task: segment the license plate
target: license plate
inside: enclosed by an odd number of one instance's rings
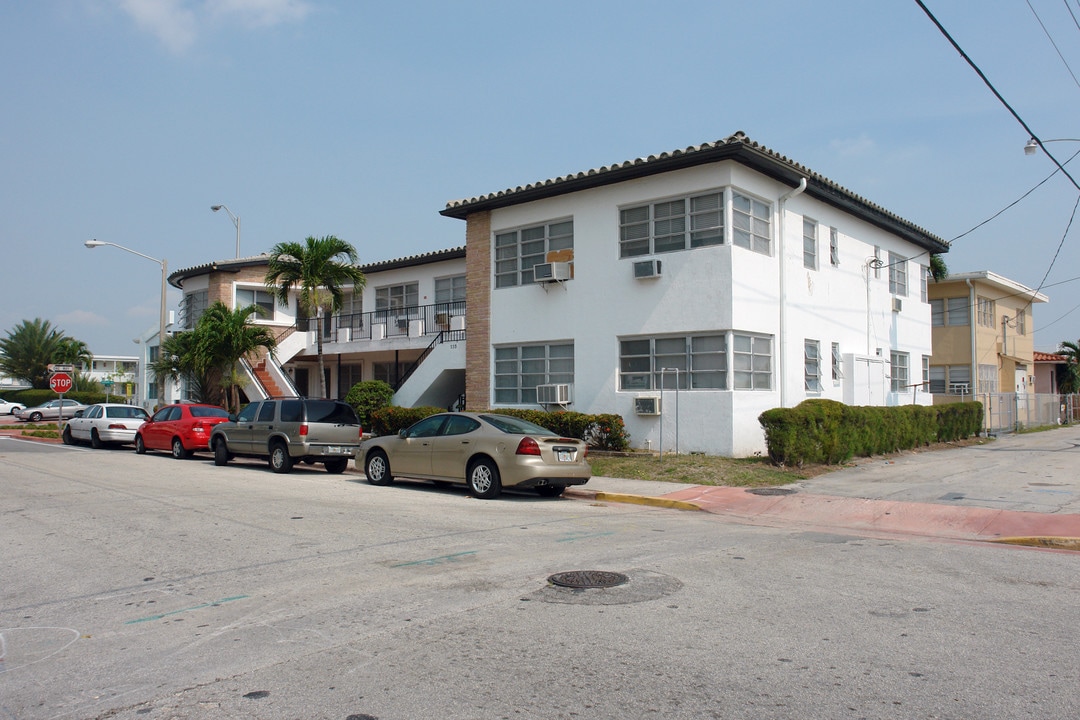
[[[557,453],[557,460],[560,462],[573,462],[573,452],[564,450],[558,450]]]
[[[341,454],[343,449],[339,446],[328,446],[326,450],[328,454]]]

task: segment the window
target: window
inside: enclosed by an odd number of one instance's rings
[[[735,389],[771,389],[772,338],[768,336],[741,334],[733,334],[733,349],[732,347],[734,383]]]
[[[833,267],[839,266],[839,248],[838,233],[837,229],[833,227],[834,228],[830,228],[830,262]]]
[[[907,297],[907,258],[891,252],[889,252],[889,285],[890,293],[896,295],[903,297]]]
[[[928,302],[928,286],[931,272],[929,266],[920,266],[920,300],[925,303]]]
[[[252,314],[254,318],[274,319],[275,299],[272,294],[264,290],[237,288],[235,292],[235,307],[240,308],[256,306],[263,311]]]
[[[541,384],[562,383],[574,383],[574,346],[572,342],[560,344],[495,347],[495,403],[537,404],[536,386]]]
[[[722,191],[623,209],[620,212],[620,254],[622,258],[722,244],[724,240],[724,204]]]
[[[573,220],[559,222],[497,233],[495,237],[495,288],[509,287],[534,283],[533,270],[534,266],[545,262],[546,254],[551,251],[573,248]]]
[[[396,388],[399,379],[403,377],[408,368],[408,364],[403,362],[398,363],[390,362],[376,362],[372,364],[372,379],[382,381]]]
[[[404,314],[410,310],[415,310],[419,303],[418,282],[399,285],[376,288],[376,311],[382,313],[385,320],[386,313],[395,314]]]
[[[984,393],[995,393],[999,392],[999,383],[998,368],[996,364],[978,364],[978,384],[979,392]]]
[[[771,253],[771,208],[766,204],[735,192],[732,197],[733,225],[733,245],[749,249],[767,255]]]
[[[931,311],[932,326],[936,327],[945,326],[945,301],[941,299],[935,299],[930,301]]]
[[[972,392],[971,387],[971,368],[967,365],[952,365],[947,367],[948,375],[948,392],[952,394],[969,394]]]
[[[930,375],[930,356],[923,355],[922,358],[922,381],[923,379],[922,387],[923,391],[929,391]]]
[[[980,326],[993,328],[995,325],[995,301],[984,297],[977,297],[977,321]]]
[[[970,325],[969,299],[965,297],[959,297],[946,299],[946,324],[950,326],[965,326]]]
[[[928,370],[927,380],[929,392],[937,394],[945,394],[947,387],[947,366],[931,366]]]
[[[435,303],[441,303],[464,302],[466,297],[466,275],[449,277],[435,279]]]
[[[804,217],[803,222],[803,262],[806,269],[817,270],[817,222],[813,219]]]
[[[1026,335],[1026,311],[1022,309],[1017,311],[1016,318],[1016,327],[1019,335]]]
[[[804,383],[806,391],[811,392],[821,392],[821,387],[820,350],[818,341],[814,340],[804,340]]]
[[[620,341],[620,390],[686,389],[695,390],[727,389],[727,334],[718,335],[686,336],[629,339]]]
[[[199,319],[208,307],[208,290],[200,290],[185,294],[183,299],[182,316],[182,328],[189,330],[194,329]]]
[[[834,385],[839,385],[842,378],[843,378],[842,367],[842,358],[839,343],[834,342],[831,346],[832,362],[832,378],[834,382]]]
[[[908,392],[909,376],[909,353],[891,352],[891,388],[892,392]]]

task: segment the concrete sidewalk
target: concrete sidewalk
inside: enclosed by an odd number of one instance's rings
[[[982,444],[952,449],[904,453],[887,458],[863,459],[846,468],[781,488],[753,489],[692,485],[595,477],[585,486],[567,489],[567,496],[702,511],[726,516],[734,521],[778,526],[797,525],[893,536],[917,536],[984,541],[1007,541],[1080,550],[1080,426],[1043,432],[1008,436]]]

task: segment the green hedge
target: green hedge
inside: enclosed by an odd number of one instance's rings
[[[850,406],[833,400],[811,399],[793,408],[777,408],[766,411],[759,416],[759,422],[764,430],[770,461],[780,465],[800,465],[806,463],[836,464],[844,462],[855,456],[869,456],[927,445],[932,442],[957,440],[977,435],[982,425],[983,415],[981,403],[971,402],[932,406],[912,405],[889,407]]]
[[[536,410],[502,408],[486,412],[509,415],[529,421],[546,428],[561,436],[583,439],[594,449],[620,451],[629,449],[629,434],[626,430],[622,417],[616,414],[604,414],[592,415],[567,411],[548,412]],[[404,408],[393,406],[388,406],[370,413],[370,431],[377,435],[394,434],[423,418],[446,410],[435,407]]]
[[[10,402],[16,402],[27,407],[36,407],[52,400],[59,399],[59,395],[50,389],[27,389],[17,391],[7,392],[3,394],[4,399]],[[64,394],[64,400],[74,400],[87,405],[104,402],[106,401],[106,394],[97,392],[75,391]],[[112,393],[108,398],[113,402],[122,402],[122,396]]]

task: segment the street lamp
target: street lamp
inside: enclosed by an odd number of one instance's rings
[[[167,285],[167,259],[157,259],[121,245],[115,243],[91,239],[84,242],[84,246],[91,249],[102,246],[111,246],[144,258],[159,264],[161,268],[161,288],[159,330],[159,356],[162,352],[166,333]],[[160,375],[157,379],[159,402],[164,402],[165,378]]]
[[[223,209],[228,215],[232,221],[236,229],[236,258],[240,257],[240,231],[241,222],[239,216],[234,215],[224,204],[211,205],[212,212],[217,212]]]
[[[1034,155],[1038,150],[1042,144],[1053,142],[1080,142],[1080,139],[1075,139],[1065,138],[1040,140],[1034,137],[1031,137],[1024,147],[1024,153],[1027,155]]]

